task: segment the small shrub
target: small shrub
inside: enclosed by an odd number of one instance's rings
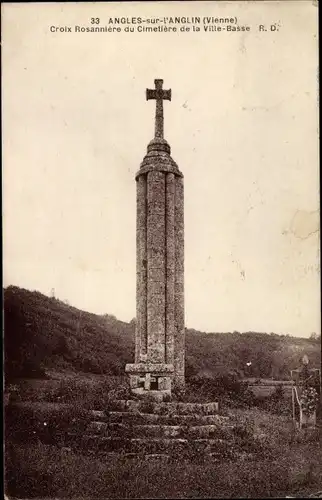
[[[27,441],[39,439],[44,443],[51,444],[58,444],[64,438],[64,434],[74,428],[79,432],[83,432],[91,419],[89,412],[78,406],[66,405],[53,405],[49,404],[45,405],[32,403],[34,404],[15,404],[10,405],[6,408],[5,419],[5,426],[7,439],[14,441]]]
[[[254,405],[254,396],[248,387],[248,383],[241,380],[236,373],[232,372],[218,374],[215,378],[201,376],[193,377],[187,380],[186,392],[184,396],[184,401],[197,402],[207,402],[220,400],[222,406],[240,408],[248,408]]]
[[[177,388],[172,391],[172,400],[177,401],[184,401],[185,399],[186,393],[186,389]]]
[[[127,399],[131,396],[127,380],[123,377],[106,377],[103,379],[90,379],[68,378],[61,380],[58,385],[46,391],[42,400],[50,402],[57,402],[65,404],[80,405],[85,408],[90,409],[95,409],[99,410],[106,407],[109,402],[114,399]]]
[[[153,413],[154,406],[154,402],[152,401],[144,400],[141,405],[141,410],[140,408],[141,413]]]
[[[254,405],[263,410],[268,411],[274,414],[289,416],[291,416],[292,407],[291,404],[291,398],[285,396],[285,390],[282,384],[278,384],[271,395],[267,396],[258,396],[254,398]]]

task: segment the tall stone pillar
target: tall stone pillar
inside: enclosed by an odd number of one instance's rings
[[[165,355],[166,362],[174,365],[174,349],[175,327],[175,279],[176,275],[175,256],[175,215],[176,177],[174,173],[169,172],[165,174],[166,182],[166,204],[167,208],[166,213],[166,277],[165,285],[166,307],[166,332]]]
[[[135,341],[135,363],[126,365],[126,371],[129,375],[132,392],[140,396],[149,396],[159,400],[170,398],[172,389],[184,389],[184,350],[185,340],[184,317],[184,226],[183,203],[183,176],[170,154],[170,147],[163,137],[163,114],[162,99],[171,99],[171,91],[162,90],[162,80],[155,80],[156,91],[147,91],[147,99],[157,99],[155,138],[148,144],[147,153],[136,176],[137,190],[137,315]]]
[[[174,388],[178,390],[184,390],[185,352],[185,323],[184,300],[184,202],[183,177],[176,177],[176,184],[175,213],[175,287],[174,313],[175,317],[174,334]]]
[[[147,358],[150,363],[165,363],[165,341],[166,335],[165,326],[166,304],[165,290],[166,272],[166,226],[166,205],[165,200],[166,178],[164,172],[153,169],[146,174],[147,178],[147,288],[147,315],[148,347]]]

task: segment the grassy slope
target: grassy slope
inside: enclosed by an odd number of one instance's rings
[[[78,372],[113,375],[120,375],[124,373],[124,365],[133,360],[134,350],[134,322],[126,323],[108,315],[101,316],[81,311],[56,299],[47,297],[41,294],[16,287],[8,287],[4,292],[5,326],[5,360],[7,377],[38,375],[41,373],[40,367],[46,370],[51,369],[59,370],[66,369]],[[244,333],[204,333],[190,329],[186,329],[186,375],[194,374],[211,375],[222,370],[237,370],[244,375],[254,377],[287,377],[291,368],[297,367],[303,354],[307,353],[313,366],[320,364],[320,343],[312,340],[252,332]],[[246,363],[249,359],[253,362],[249,372],[245,371]]]
[[[14,375],[27,376],[34,370],[36,376],[39,367],[60,369],[67,368],[71,370],[112,375],[122,373],[125,363],[131,361],[132,353],[134,348],[133,337],[133,325],[119,321],[110,316],[100,316],[81,311],[53,298],[49,298],[37,292],[33,292],[15,287],[10,287],[5,290],[4,297],[5,321],[5,358],[7,375]]]

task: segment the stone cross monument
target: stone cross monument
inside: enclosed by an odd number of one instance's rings
[[[147,396],[157,400],[170,399],[172,390],[184,390],[184,350],[185,340],[184,317],[184,211],[183,176],[170,154],[170,146],[164,138],[163,100],[171,100],[171,90],[163,90],[163,80],[155,79],[155,89],[146,89],[146,100],[156,100],[155,128],[155,137],[148,145],[146,155],[136,175],[137,195],[137,270],[135,354],[135,363],[126,365],[125,371],[129,374],[132,393],[142,397]]]

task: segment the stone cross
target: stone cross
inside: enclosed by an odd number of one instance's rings
[[[131,391],[134,396],[160,401],[170,399],[172,391],[179,393],[184,390],[185,342],[184,309],[184,205],[183,176],[170,154],[170,146],[163,137],[163,100],[171,100],[171,90],[163,90],[163,80],[155,79],[155,89],[146,89],[146,100],[156,99],[155,136],[147,147],[147,152],[136,175],[137,202],[136,243],[137,260],[136,265],[136,311],[135,356],[134,363],[126,364],[125,371],[129,374]]]
[[[155,128],[155,138],[159,138],[163,139],[164,133],[163,100],[167,100],[171,101],[171,90],[165,90],[162,88],[163,84],[163,79],[155,79],[154,81],[155,85],[155,89],[146,89],[146,100],[150,100],[152,99],[156,100]]]

